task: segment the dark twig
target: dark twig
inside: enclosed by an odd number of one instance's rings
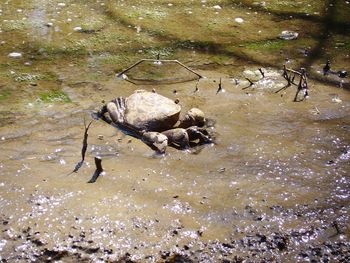
[[[92,177],[88,182],[89,183],[95,183],[97,179],[101,174],[103,171],[102,165],[102,161],[99,157],[95,157],[95,163],[96,169]]]
[[[338,221],[333,221],[333,224],[332,224],[334,227],[336,231],[336,235],[342,234],[343,233],[340,228],[337,222]]]
[[[216,93],[217,95],[218,93],[223,91],[222,84],[222,78],[220,78],[217,92]]]
[[[279,93],[279,92],[288,88],[289,87],[291,86],[287,84],[285,86],[275,92],[275,93]]]
[[[260,68],[258,69],[262,76],[262,78],[265,78],[265,74],[262,69],[263,68]]]
[[[282,88],[275,92],[275,93],[279,93],[281,91],[286,89],[292,85],[292,84],[297,86],[298,88],[294,98],[294,102],[297,102],[302,101],[308,97],[308,86],[306,70],[303,68],[301,68],[300,72],[292,69],[287,68],[284,64],[283,69],[283,71],[282,75],[287,81],[287,85]],[[304,93],[302,100],[298,100],[298,96],[300,92]],[[298,77],[299,75],[299,81],[298,86],[294,81],[297,75]]]
[[[90,127],[91,123],[92,125],[93,119],[87,126],[86,124],[85,117],[84,120],[84,125],[85,129],[84,133],[83,144],[81,152],[82,157],[81,161],[77,163],[74,169],[70,174],[75,173],[80,169],[84,162],[85,158],[85,156],[88,145],[87,140],[88,142],[88,131]]]
[[[196,83],[195,89],[194,93],[198,92],[199,90],[198,86],[199,82],[200,79],[198,79]]]
[[[248,88],[253,86],[254,85],[254,81],[253,83],[249,78],[244,78],[250,83],[249,86],[242,88],[242,90],[244,90]]]
[[[308,96],[308,85],[307,81],[306,70],[303,68],[301,68],[301,73],[300,80],[298,85],[298,89],[295,95],[294,102],[299,102],[305,100]],[[301,100],[297,100],[298,96],[298,95],[300,92],[304,92],[303,97]]]

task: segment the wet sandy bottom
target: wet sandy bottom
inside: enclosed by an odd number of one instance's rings
[[[96,93],[93,85],[64,86],[65,91],[74,99],[72,104],[41,104],[19,110],[20,114],[5,114],[7,124],[0,128],[1,148],[1,197],[0,201],[1,223],[0,250],[3,261],[50,261],[61,260],[65,262],[88,261],[113,261],[122,259],[145,262],[150,261],[189,262],[194,261],[209,262],[227,260],[239,262],[247,257],[251,260],[294,261],[320,260],[348,261],[349,253],[349,167],[350,95],[347,91],[313,82],[309,100],[298,103],[293,102],[295,86],[277,94],[273,93],[284,80],[272,71],[268,77],[252,87],[244,89],[249,83],[242,80],[239,84],[226,76],[214,72],[202,71],[209,78],[199,81],[199,91],[194,93],[196,82],[156,86],[157,92],[172,99],[179,98],[184,112],[192,107],[200,107],[215,124],[216,143],[187,152],[169,148],[165,156],[158,156],[143,143],[101,122],[94,122],[90,131],[87,162],[77,174],[69,174],[80,157],[84,118],[88,119],[91,112],[99,107],[92,97],[83,95]],[[113,96],[127,95],[138,87],[127,82],[114,80],[102,84],[98,97],[107,101]],[[93,156],[102,156],[105,173],[93,184],[87,184],[94,170]],[[217,93],[219,77],[223,77],[224,92]],[[334,92],[341,101],[334,102]],[[141,87],[152,90],[151,85]],[[267,82],[276,83],[268,87]]]

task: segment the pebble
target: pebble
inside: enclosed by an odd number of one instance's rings
[[[49,22],[45,25],[48,27],[52,27],[53,25],[53,23],[51,22]]]
[[[78,26],[76,27],[74,27],[73,30],[78,32],[82,31],[82,28]]]
[[[235,22],[239,23],[243,23],[244,21],[242,18],[238,17],[239,18],[235,18]]]
[[[57,4],[57,5],[61,7],[65,7],[67,5],[65,3],[61,2]]]
[[[280,39],[287,40],[292,40],[297,39],[299,34],[297,32],[286,30],[287,31],[282,31],[280,35],[279,36]]]
[[[216,5],[212,7],[215,9],[219,10],[223,9],[220,7],[222,6]]]
[[[18,52],[13,52],[9,54],[8,57],[13,58],[21,58],[22,56],[22,54]]]
[[[343,101],[337,96],[335,96],[332,98],[332,102],[336,103],[340,103]]]

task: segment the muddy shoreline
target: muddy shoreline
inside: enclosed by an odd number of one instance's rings
[[[70,225],[70,234],[63,237],[60,245],[50,246],[44,237],[44,233],[37,231],[33,228],[14,230],[12,219],[1,216],[1,228],[2,236],[15,247],[16,254],[9,253],[1,258],[2,262],[24,261],[43,262],[55,262],[61,260],[65,262],[89,262],[93,261],[114,262],[223,262],[259,262],[263,261],[282,262],[290,261],[307,262],[348,262],[350,255],[350,242],[345,239],[344,232],[347,223],[344,216],[337,218],[331,215],[344,213],[346,208],[341,205],[334,205],[330,208],[318,207],[311,208],[306,205],[295,209],[285,209],[279,206],[270,207],[271,215],[262,214],[247,205],[242,215],[237,213],[233,217],[240,217],[250,221],[252,225],[244,229],[232,225],[232,231],[231,238],[224,242],[218,240],[206,241],[200,240],[206,235],[206,231],[201,228],[191,234],[196,236],[191,242],[178,244],[170,250],[160,250],[156,254],[140,256],[138,251],[150,246],[160,246],[160,244],[131,244],[129,249],[116,250],[113,245],[109,246],[102,246],[89,237],[96,229],[92,228],[82,231],[79,224]],[[313,220],[315,225],[307,228],[291,228],[284,231],[272,226],[275,217],[288,218],[294,217],[298,220]],[[186,231],[179,221],[179,224],[168,229],[167,239],[175,239]],[[135,221],[133,227],[147,232],[150,222]],[[110,235],[119,230],[108,226],[98,230],[100,235]],[[82,218],[75,218],[76,222]],[[157,224],[157,218],[153,223]]]
[[[349,1],[276,1],[174,0],[170,1],[108,0],[9,0],[0,2],[0,262],[349,262],[350,232],[350,106],[349,79],[344,72],[350,72]],[[81,156],[84,122],[91,119],[91,114],[116,97],[127,97],[137,89],[151,90],[180,103],[183,113],[194,107],[201,109],[214,124],[215,143],[183,152],[169,147],[164,155],[158,155],[142,142],[100,121],[94,121],[89,131],[89,141],[85,162],[77,173],[71,173]],[[282,77],[284,65],[294,71],[306,67],[308,82],[308,95],[294,103],[298,85],[286,86],[286,79]],[[137,84],[116,76],[122,71],[142,59],[157,59],[177,60],[204,77],[197,81],[198,76],[172,62],[147,61],[125,74]],[[87,184],[95,169],[95,156],[102,157],[103,173],[94,184]],[[327,59],[330,63],[331,74],[324,75]]]

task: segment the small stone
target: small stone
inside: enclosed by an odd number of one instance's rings
[[[217,10],[221,10],[222,9],[221,6],[217,5],[213,6],[213,8]]]
[[[61,7],[65,7],[67,5],[65,3],[61,2],[57,4],[57,5]]]
[[[292,40],[297,39],[299,34],[297,32],[291,31],[285,30],[287,31],[282,31],[280,35],[279,36],[280,39],[287,40]]]
[[[340,103],[343,101],[337,96],[335,96],[332,98],[332,102],[336,103]]]
[[[22,56],[22,54],[18,52],[13,52],[9,54],[8,57],[13,58],[21,58]]]
[[[78,27],[74,27],[73,30],[77,32],[81,32],[82,31],[82,27],[76,26]]]
[[[235,18],[235,22],[239,23],[243,23],[244,21],[242,18],[238,17],[239,18]]]
[[[335,44],[337,48],[338,47],[344,47],[345,45],[345,43],[341,42],[339,42]]]
[[[339,77],[342,78],[346,78],[348,74],[347,75],[347,71],[343,70],[341,71],[339,71],[337,72]]]
[[[49,22],[45,25],[48,27],[52,27],[53,25],[53,23],[51,22]]]

